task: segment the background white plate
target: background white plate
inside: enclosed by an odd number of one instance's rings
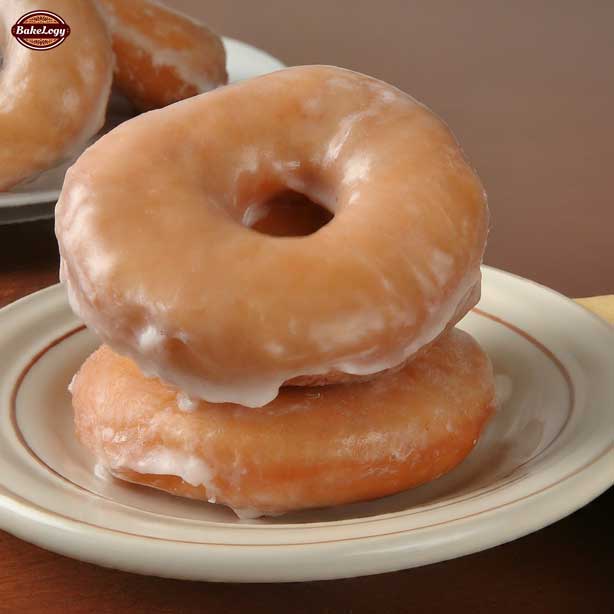
[[[425,564],[474,552],[522,536],[562,517],[593,499],[614,482],[614,420],[614,329],[569,300],[541,286],[485,266],[482,302],[461,324],[483,344],[494,363],[502,404],[475,450],[455,471],[431,484],[377,501],[293,514],[274,519],[240,521],[224,507],[190,501],[95,475],[91,456],[74,439],[68,383],[83,360],[98,345],[92,334],[82,329],[68,307],[62,286],[53,286],[0,310],[0,408],[0,527],[24,539],[71,557],[136,572],[190,579],[237,581],[284,581],[334,578],[376,573]]]
[[[54,206],[60,193],[65,172],[74,160],[70,160],[47,171],[7,192],[0,192],[0,224],[13,223],[53,217]],[[223,40],[227,53],[227,67],[230,83],[285,68],[283,63],[264,51],[245,43],[225,36]],[[120,123],[131,117],[131,109],[116,98],[112,98],[109,108],[109,116],[101,134],[107,132]]]

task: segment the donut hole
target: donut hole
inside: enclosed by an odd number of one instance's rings
[[[330,222],[334,215],[328,209],[312,200],[304,194],[291,190],[284,190],[265,201],[249,207],[243,217],[243,224],[252,230],[267,235],[281,237],[289,237],[306,236],[314,233]]]

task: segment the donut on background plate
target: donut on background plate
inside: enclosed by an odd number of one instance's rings
[[[203,24],[175,11],[152,0],[98,0],[110,27],[116,61],[114,73],[115,83],[124,95],[141,111],[159,108],[178,101],[210,90],[227,83],[226,54],[222,40]]]
[[[24,14],[41,9],[41,3],[34,0],[1,0],[0,5],[0,113],[0,191],[4,191],[76,154],[103,125],[112,82],[112,53],[106,26],[94,0],[45,0],[44,9],[60,16],[70,26],[70,35],[58,46],[42,50],[34,50],[21,45],[11,34],[11,28]]]

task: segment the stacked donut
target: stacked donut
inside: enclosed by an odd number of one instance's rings
[[[138,110],[146,110],[161,107],[226,83],[225,52],[221,39],[207,28],[150,0],[46,0],[43,8],[62,17],[70,27],[70,36],[58,47],[38,52],[21,45],[10,34],[12,25],[25,13],[42,9],[37,0],[3,0],[0,4],[0,191],[5,191],[77,154],[102,128],[113,81]]]
[[[105,344],[87,359],[71,384],[77,435],[113,476],[179,495],[227,505],[243,517],[273,514],[381,497],[431,480],[455,467],[472,449],[495,405],[490,362],[476,341],[453,327],[479,299],[481,265],[489,216],[482,186],[447,127],[428,109],[394,87],[367,76],[334,67],[308,66],[284,70],[207,93],[125,122],[86,151],[68,173],[56,212],[56,230],[62,259],[61,273],[73,309]],[[291,215],[270,235],[263,221],[289,190],[325,207],[330,221],[309,235],[294,231]]]

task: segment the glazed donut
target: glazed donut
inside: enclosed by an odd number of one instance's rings
[[[112,54],[105,24],[93,1],[47,0],[43,8],[61,16],[71,28],[71,33],[61,45],[44,51],[32,50],[21,45],[11,34],[11,27],[26,13],[42,8],[41,3],[33,0],[3,0],[0,4],[0,191],[7,190],[22,181],[53,166],[76,153],[103,126],[112,77]]]
[[[68,172],[56,211],[56,230],[62,259],[61,277],[66,283],[72,308],[105,343],[136,361],[144,373],[161,377],[194,398],[259,407],[273,400],[283,382],[321,384],[374,375],[402,364],[457,321],[477,302],[480,290],[480,265],[487,233],[487,208],[483,188],[448,128],[433,113],[396,88],[361,74],[333,67],[314,66],[292,68],[235,84],[133,119],[96,142]],[[311,235],[298,237],[269,236],[249,229],[272,196],[289,189],[305,195],[335,214],[330,222]]]
[[[157,379],[145,378],[134,363],[103,346],[87,359],[72,384],[76,429],[79,439],[114,476],[179,495],[231,506],[241,516],[277,514],[293,510],[342,504],[384,496],[427,482],[451,470],[471,451],[494,407],[494,383],[489,359],[477,343],[467,334],[454,328],[400,372],[385,374],[369,382],[311,388],[285,387],[272,403],[259,409],[201,402],[191,411],[181,411],[176,402],[176,391]]]
[[[210,90],[227,83],[225,48],[220,38],[205,26],[152,0],[99,0],[109,23],[115,57],[115,83],[125,96],[140,110],[159,108],[175,102]]]

